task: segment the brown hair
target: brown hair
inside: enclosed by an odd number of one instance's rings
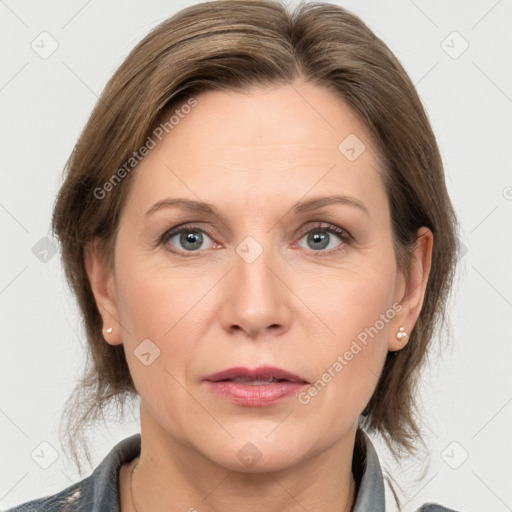
[[[337,6],[326,3],[301,4],[292,12],[272,0],[227,0],[201,3],[185,9],[160,24],[135,47],[107,84],[66,165],[67,171],[55,205],[52,226],[62,246],[62,259],[66,274],[83,314],[88,345],[88,358],[83,377],[66,403],[66,431],[75,461],[80,466],[75,442],[82,439],[85,425],[102,417],[108,405],[121,406],[136,393],[122,347],[109,345],[103,338],[101,318],[85,271],[84,251],[95,235],[100,237],[106,260],[111,263],[117,227],[133,173],[125,169],[121,180],[111,182],[117,171],[146,141],[162,114],[206,90],[242,90],[248,86],[290,83],[299,78],[327,88],[351,106],[369,129],[382,161],[385,185],[390,206],[395,248],[399,268],[407,272],[410,252],[417,240],[417,229],[426,225],[434,234],[432,265],[423,306],[408,343],[397,355],[389,352],[379,382],[361,420],[366,429],[381,434],[394,454],[403,449],[410,453],[415,452],[414,441],[422,438],[416,420],[415,391],[420,369],[436,327],[445,323],[446,304],[452,284],[458,247],[456,218],[446,189],[442,163],[434,134],[411,80],[388,47],[356,16]],[[109,180],[112,185],[107,193],[99,192]]]

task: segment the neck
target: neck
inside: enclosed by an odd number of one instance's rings
[[[292,466],[276,471],[264,471],[256,473],[239,472],[220,466],[191,447],[171,438],[161,430],[155,427],[154,422],[141,413],[141,457],[125,468],[121,502],[121,512],[177,511],[220,512],[253,512],[263,510],[270,512],[289,512],[299,510],[312,510],[324,512],[351,512],[355,498],[355,482],[351,470],[355,436],[355,431],[320,454],[307,458]],[[168,508],[171,502],[174,508]]]

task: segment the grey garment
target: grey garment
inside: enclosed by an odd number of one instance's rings
[[[140,455],[141,438],[139,434],[135,434],[117,443],[90,476],[70,486],[54,495],[30,501],[10,509],[5,512],[120,512],[119,497],[119,473],[122,465],[127,464]],[[378,456],[368,436],[362,429],[357,431],[352,468],[356,485],[356,491],[357,495],[352,512],[385,512],[385,498],[384,483]],[[425,504],[416,512],[457,512],[436,504]]]

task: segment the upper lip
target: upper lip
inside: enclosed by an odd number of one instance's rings
[[[287,371],[283,369],[269,366],[259,367],[260,368],[251,369],[243,367],[234,367],[206,376],[204,380],[215,382],[239,377],[243,377],[254,380],[266,380],[271,378],[296,382],[307,383],[307,380],[302,377]]]

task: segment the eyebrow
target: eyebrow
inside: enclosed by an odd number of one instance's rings
[[[328,196],[320,197],[304,201],[295,204],[293,208],[294,213],[299,214],[333,204],[340,204],[355,207],[359,209],[368,215],[369,215],[369,211],[365,205],[359,200],[353,197],[344,195],[332,195]]]
[[[164,208],[173,207],[179,208],[193,212],[209,215],[216,216],[226,224],[226,218],[211,204],[204,202],[181,198],[169,198],[159,201],[149,208],[145,215],[148,216]],[[357,208],[369,215],[367,207],[359,200],[353,197],[344,195],[329,195],[295,203],[292,208],[292,212],[296,214],[300,214],[334,204],[340,204]]]

